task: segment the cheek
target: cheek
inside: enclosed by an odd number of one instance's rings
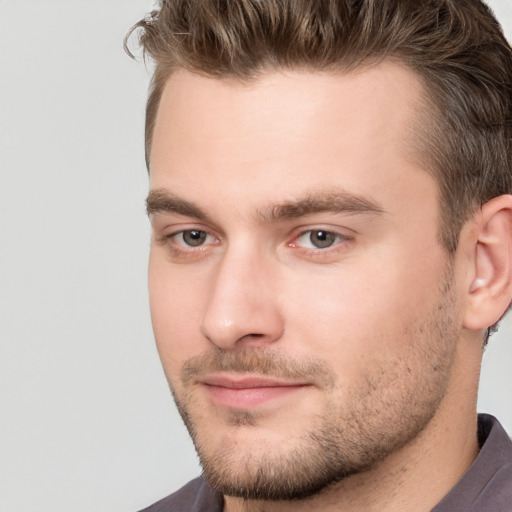
[[[382,354],[397,354],[404,349],[404,344],[411,343],[410,328],[419,322],[429,304],[434,304],[439,296],[439,269],[432,268],[426,271],[424,267],[397,263],[397,255],[393,257],[393,264],[382,254],[380,258],[375,258],[366,264],[362,261],[316,272],[304,273],[300,282],[289,279],[289,286],[285,293],[289,299],[283,301],[290,343],[302,351],[336,366],[342,373],[354,378],[372,361],[380,358]]]
[[[151,316],[154,334],[158,351],[167,376],[181,368],[183,361],[201,350],[200,338],[198,334],[202,315],[202,305],[201,301],[206,295],[206,291],[199,285],[202,279],[197,279],[176,269],[170,269],[168,262],[151,255],[150,257],[148,279]]]

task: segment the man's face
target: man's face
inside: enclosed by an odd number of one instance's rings
[[[414,159],[409,140],[422,87],[414,75],[402,67],[387,63],[351,74],[273,73],[246,85],[178,72],[168,80],[159,108],[152,149],[149,207],[153,229],[149,274],[152,319],[160,357],[180,411],[190,431],[210,482],[222,493],[252,498],[286,499],[310,495],[352,473],[367,470],[414,438],[435,414],[450,384],[450,374],[461,321],[451,263],[438,241],[438,194],[434,180]]]

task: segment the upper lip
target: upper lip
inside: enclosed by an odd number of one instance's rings
[[[269,377],[250,376],[238,376],[216,375],[210,375],[201,379],[200,382],[205,385],[216,386],[235,389],[260,388],[265,387],[286,387],[308,385],[306,382],[294,381],[287,381]]]

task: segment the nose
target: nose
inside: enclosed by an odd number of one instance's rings
[[[260,254],[249,254],[243,251],[227,251],[217,265],[213,277],[209,296],[202,321],[201,332],[211,343],[224,350],[253,347],[260,347],[276,341],[282,336],[284,329],[284,322],[277,299],[275,269],[270,261]]]

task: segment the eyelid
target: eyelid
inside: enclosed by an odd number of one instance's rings
[[[149,219],[153,230],[162,232],[173,228],[173,226],[179,227],[184,226],[181,230],[197,229],[205,231],[216,235],[222,231],[216,223],[208,220],[207,222],[192,216],[193,217],[171,212],[154,212],[149,215]]]

